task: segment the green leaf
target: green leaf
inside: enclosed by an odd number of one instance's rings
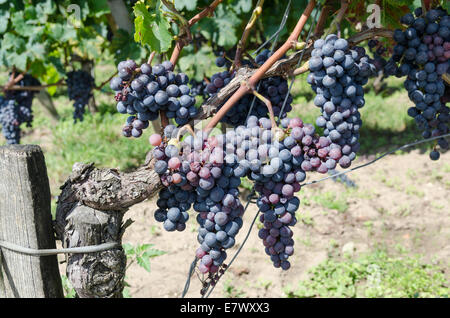
[[[140,255],[144,253],[147,249],[153,246],[153,244],[141,244],[143,245],[139,245],[136,247],[136,251],[138,255]]]
[[[211,48],[207,46],[202,46],[201,49],[194,54],[190,54],[183,56],[179,59],[179,65],[182,71],[186,73],[197,81],[202,81],[205,75],[209,76],[213,74],[213,72],[219,72],[222,70],[216,66],[214,62],[215,60],[215,56]],[[184,50],[187,51],[188,47]]]
[[[233,7],[236,11],[238,13],[245,13],[249,12],[252,8],[252,0],[238,0],[234,6]]]
[[[29,52],[31,56],[34,56],[34,58],[40,60],[44,60],[46,57],[46,50],[44,45],[40,43],[35,43],[31,45],[27,45]]]
[[[135,60],[139,60],[145,57],[146,53],[146,50],[142,48],[142,47],[132,40],[130,34],[120,28],[117,33],[113,38],[112,44],[110,45],[109,49],[112,55],[114,56],[116,64],[119,62],[128,58]]]
[[[17,51],[23,51],[25,47],[25,43],[26,43],[24,39],[15,35],[11,33],[6,33],[1,44],[2,49],[7,50],[14,48],[16,52]]]
[[[237,30],[240,26],[242,22],[236,14],[230,10],[226,10],[226,7],[222,5],[219,5],[216,10],[216,16],[212,19],[204,19],[200,20],[193,32],[195,35],[195,32],[201,32],[202,35],[219,46],[222,46],[228,49],[232,47],[237,43],[238,39],[236,35]]]
[[[38,14],[38,16],[41,15],[49,15],[55,13],[56,9],[56,5],[52,2],[55,2],[51,0],[45,0],[47,1],[43,1],[36,5],[36,10]]]
[[[0,33],[4,33],[7,30],[10,16],[10,12],[8,10],[4,9],[0,9]]]
[[[192,11],[196,9],[197,5],[197,0],[176,0],[175,3],[175,8],[179,11],[181,11],[185,9],[188,11]],[[252,0],[249,0],[250,1]]]
[[[10,66],[14,66],[20,70],[25,70],[27,69],[28,53],[26,53],[18,54],[14,52],[9,55],[9,64]]]
[[[152,258],[166,254],[166,252],[154,249],[149,249],[151,250],[147,250],[142,256],[148,258]]]
[[[127,256],[128,257],[129,257],[135,254],[135,251],[133,246],[129,243],[125,243],[121,245],[123,246],[122,247],[124,251]]]
[[[150,272],[150,263],[149,258],[143,257],[137,257],[136,259],[138,264],[148,272]]]
[[[96,17],[100,17],[103,15],[110,13],[110,10],[108,5],[107,0],[93,0],[89,1],[89,6],[91,9],[91,14],[93,11],[94,16]]]
[[[135,41],[140,43],[143,45],[149,45],[151,50],[160,53],[167,52],[171,46],[173,36],[171,33],[170,21],[167,17],[162,15],[161,6],[160,2],[158,0],[152,13],[149,12],[144,2],[140,1],[134,6],[135,22],[135,36],[134,34]]]

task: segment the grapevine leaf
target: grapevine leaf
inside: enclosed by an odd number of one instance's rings
[[[30,55],[34,56],[35,59],[40,60],[44,60],[46,56],[46,51],[45,46],[41,43],[33,43],[35,44],[27,45],[27,47],[30,54]]]
[[[7,30],[10,16],[10,12],[6,10],[2,9],[0,9],[0,33],[3,33]]]
[[[249,12],[252,8],[252,1],[250,0],[238,0],[234,7],[237,13],[245,13]]]
[[[13,48],[17,51],[23,51],[25,47],[25,40],[22,38],[15,35],[11,33],[6,33],[4,36],[3,40],[1,42],[1,46],[3,50],[8,50]]]
[[[114,57],[117,63],[128,58],[135,60],[139,60],[143,58],[146,53],[144,49],[135,42],[130,40],[130,35],[126,31],[119,29],[117,33],[113,38],[112,45],[111,43],[110,50]]]
[[[219,72],[222,70],[216,66],[214,62],[215,60],[215,56],[211,48],[207,46],[202,46],[202,48],[194,54],[189,54],[184,56],[179,59],[179,65],[182,71],[186,73],[197,81],[202,81],[205,75],[210,75],[214,72]]]
[[[9,64],[10,66],[14,66],[20,70],[24,70],[27,68],[28,54],[26,53],[18,54],[14,52],[12,52],[9,56]]]
[[[160,8],[161,6],[158,0],[153,10],[153,7],[151,12],[149,12],[144,2],[139,2],[134,6],[135,22],[135,41],[140,43],[143,45],[149,45],[152,50],[161,53],[167,52],[171,46],[173,37],[171,33],[170,21],[166,17],[162,15]]]
[[[91,12],[93,12],[94,16],[97,17],[101,17],[102,15],[110,13],[110,10],[108,5],[107,0],[97,0],[95,1],[90,1],[89,4],[90,5],[92,9]]]
[[[393,6],[401,7],[402,6],[408,6],[413,4],[414,2],[414,0],[386,0],[387,3]]]
[[[204,19],[200,21],[196,26],[195,30],[199,30],[203,36],[209,40],[214,42],[218,45],[226,48],[230,48],[234,46],[238,39],[236,33],[241,21],[235,13],[230,10],[226,10],[226,9],[223,5],[219,5],[216,10],[216,15],[214,19]]]
[[[197,5],[197,0],[179,0],[175,1],[175,8],[179,11],[186,9],[188,11],[192,11],[196,9]]]

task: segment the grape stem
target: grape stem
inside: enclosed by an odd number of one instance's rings
[[[161,124],[163,130],[167,125],[169,125],[169,122],[166,114],[165,111],[161,110],[160,112]]]
[[[99,90],[101,90],[103,87],[104,86],[112,80],[112,78],[113,78],[119,73],[117,72],[116,72],[112,75],[108,78],[108,79],[103,82],[98,86],[94,87],[94,89]]]
[[[9,80],[3,88],[3,91],[10,90],[10,88],[14,86],[23,79],[25,75],[28,71],[28,69],[20,74],[16,77],[15,76],[16,72],[15,67],[12,71],[11,75]]]
[[[261,15],[264,2],[264,0],[258,0],[258,1],[255,8],[252,13],[251,17],[248,22],[244,30],[241,38],[239,42],[238,43],[235,55],[235,58],[231,70],[241,67],[241,57],[245,48],[249,35],[259,16]]]
[[[214,116],[207,125],[205,129],[207,131],[211,131],[224,116],[234,105],[234,104],[246,94],[250,92],[248,87],[255,87],[258,82],[271,67],[292,47],[292,41],[297,41],[297,40],[316,4],[316,1],[310,0],[306,8],[293,31],[285,43],[253,74],[248,81],[248,85],[241,85],[238,89],[227,101]]]
[[[330,5],[330,2],[332,1],[327,0],[324,5],[321,12],[316,26],[314,32],[314,36],[316,37],[320,37],[323,33],[324,28],[328,17],[332,9],[332,5]]]
[[[344,17],[349,5],[349,1],[347,0],[341,0],[341,7],[339,10],[337,15],[331,23],[324,35],[325,37],[330,34],[335,33],[342,21]]]
[[[268,99],[264,96],[253,89],[251,89],[251,93],[263,102],[266,106],[268,108],[269,114],[270,119],[272,124],[272,128],[278,127],[277,126],[273,111],[272,104],[269,99]],[[248,84],[246,83],[245,83],[246,85]]]
[[[425,14],[428,8],[428,6],[430,2],[430,0],[421,0],[423,14]]]
[[[302,66],[294,70],[292,74],[293,76],[297,76],[304,73],[309,71],[309,61],[306,61]]]
[[[223,0],[214,0],[210,5],[203,10],[188,21],[188,29],[204,17],[209,16],[213,13],[215,9]],[[178,59],[181,52],[181,51],[185,45],[189,44],[190,40],[191,39],[187,39],[183,36],[179,36],[174,49],[171,56],[170,61],[173,65],[176,65]]]
[[[151,64],[153,60],[155,55],[156,55],[156,51],[152,51],[147,62],[147,64],[151,65]]]
[[[198,116],[194,119],[199,120],[210,118],[212,114],[216,113],[220,106],[224,104],[239,88],[241,82],[248,81],[259,69],[252,69],[242,68],[237,70],[235,78],[226,86],[219,91],[219,92],[211,97],[200,107]],[[305,52],[301,51],[295,52],[287,57],[276,62],[263,74],[261,78],[290,75],[293,69],[297,68],[299,58],[302,54],[305,59],[309,58],[314,47],[309,43],[305,49]],[[361,42],[366,41],[376,36],[387,38],[393,38],[393,31],[385,28],[373,28],[358,33],[346,39],[351,47]],[[306,68],[303,72],[307,72]]]
[[[446,73],[442,75],[442,79],[449,85],[450,85],[450,74]]]
[[[181,127],[178,132],[177,136],[177,140],[180,141],[180,139],[183,133],[187,131],[193,136],[195,137],[195,134],[192,128],[189,124],[186,125]]]

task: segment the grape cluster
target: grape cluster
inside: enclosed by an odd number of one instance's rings
[[[27,127],[31,127],[33,119],[32,108],[32,104],[36,91],[30,90],[7,90],[4,97],[0,96],[0,120],[2,127],[2,132],[8,144],[20,144],[20,135],[21,131],[20,127],[22,123],[25,123]],[[24,76],[16,85],[24,87],[31,86],[39,86],[40,82],[35,78],[29,74],[25,74]]]
[[[20,123],[21,125],[20,116],[20,112],[19,108],[16,103],[14,99],[5,99],[0,96],[0,122],[2,126],[2,132],[8,144],[20,144]]]
[[[178,129],[171,125],[165,128],[163,137],[156,135],[150,136],[150,143],[154,146],[153,157],[157,160],[153,168],[160,176],[162,183],[166,188],[161,191],[155,218],[159,221],[164,223],[165,228],[180,230],[184,229],[184,225],[174,224],[180,214],[181,222],[186,220],[184,212],[188,211],[192,204],[194,209],[198,214],[196,219],[200,226],[197,239],[201,245],[195,253],[200,260],[199,267],[200,272],[214,274],[218,272],[227,256],[226,250],[235,245],[234,237],[242,226],[242,217],[244,209],[239,199],[239,192],[238,188],[241,182],[240,178],[234,175],[235,162],[228,162],[224,151],[225,147],[225,135],[212,136],[208,137],[203,131],[197,132],[194,136],[190,135],[179,142]],[[167,228],[166,223],[171,226]],[[168,209],[167,213],[163,209]]]
[[[408,115],[414,118],[417,125],[423,132],[421,136],[425,138],[436,137],[448,133],[450,120],[450,108],[446,106],[443,98],[445,93],[445,85],[441,75],[448,73],[450,65],[450,16],[443,9],[432,9],[423,14],[422,9],[415,9],[415,17],[411,12],[401,17],[401,23],[407,26],[404,31],[397,29],[393,32],[396,43],[392,60],[400,63],[396,71],[402,76],[407,76],[404,86],[408,92],[409,99],[414,102],[415,106],[408,109]],[[448,142],[443,138],[439,138],[438,143],[442,149],[448,149]],[[439,160],[439,152],[435,149],[429,154],[432,160]]]
[[[359,131],[362,124],[359,108],[363,107],[365,103],[363,86],[368,82],[368,78],[377,73],[376,68],[362,47],[349,48],[349,44],[346,40],[331,34],[324,39],[320,39],[315,41],[309,64],[311,72],[306,79],[316,94],[314,104],[321,109],[322,115],[317,118],[316,125],[324,129],[324,135],[328,139],[327,143],[330,149],[328,165],[328,169],[333,169],[337,161],[341,167],[348,168],[356,157],[356,153],[359,149]]]
[[[231,134],[230,138],[235,138],[240,145],[236,152],[235,159],[238,163],[235,169],[235,176],[246,176],[255,182],[255,189],[259,195],[257,201],[257,205],[262,213],[260,217],[263,227],[257,235],[263,240],[265,251],[270,257],[275,267],[286,270],[290,268],[289,258],[294,252],[291,226],[295,225],[297,221],[295,215],[300,203],[298,198],[294,197],[294,193],[300,191],[300,182],[304,181],[306,176],[301,166],[304,161],[301,144],[301,138],[298,134],[294,140],[292,136],[292,131],[300,130],[302,135],[304,126],[300,119],[283,119],[284,129],[273,128],[271,122],[268,118],[259,118],[250,115],[246,126],[237,126],[235,136]]]
[[[75,124],[78,120],[83,122],[85,111],[85,106],[88,104],[89,100],[92,96],[92,90],[95,85],[94,79],[88,72],[80,70],[68,72],[66,81],[68,90],[68,95],[70,100],[74,100],[74,108],[73,117]]]
[[[19,108],[20,123],[26,123],[27,128],[31,126],[33,119],[32,108],[32,104],[36,91],[32,90],[10,90],[5,92],[5,98],[10,99],[15,101]],[[29,74],[25,74],[24,77],[15,85],[24,87],[31,86],[40,86],[41,82]]]
[[[341,153],[338,145],[334,145],[325,137],[319,137],[315,132],[314,126],[310,124],[304,124],[300,118],[285,118],[281,120],[281,128],[273,127],[269,118],[250,116],[246,126],[238,126],[235,131],[227,132],[227,140],[236,140],[236,144],[241,145],[237,148],[233,159],[227,159],[237,162],[234,174],[239,177],[246,176],[255,182],[255,189],[258,193],[257,205],[263,213],[260,217],[263,226],[258,235],[263,241],[266,253],[269,255],[275,266],[286,270],[290,268],[288,257],[294,253],[291,227],[295,225],[297,221],[295,214],[299,207],[300,200],[293,195],[301,189],[300,183],[305,180],[307,171],[316,171],[320,173],[325,173],[336,166],[336,161]]]
[[[272,105],[274,116],[281,118],[286,117],[286,113],[292,110],[292,105],[293,100],[292,96],[288,93],[289,89],[287,80],[278,76],[261,80],[257,90],[260,94],[269,99]],[[268,117],[268,110],[266,104],[262,101],[251,95],[246,95],[239,100],[225,115],[221,121],[226,123],[234,127],[241,125],[245,125],[245,123],[249,114],[259,117]],[[211,78],[211,82],[207,87],[207,91],[211,94],[217,93],[222,88],[228,84],[235,75],[225,70],[224,72],[215,74]],[[262,65],[271,55],[270,50],[263,50],[255,59],[257,64]],[[220,57],[216,61],[217,66],[224,65]],[[282,115],[281,110],[286,98],[287,99]]]
[[[110,88],[116,92],[117,109],[119,113],[132,115],[127,120],[123,130],[124,137],[133,137],[137,138],[141,136],[144,129],[148,127],[150,121],[157,119],[160,111],[164,111],[169,119],[173,119],[178,126],[184,125],[197,115],[198,111],[195,106],[196,100],[191,94],[190,89],[188,85],[189,79],[187,75],[183,73],[177,74],[173,72],[174,66],[170,61],[165,61],[161,64],[154,65],[153,67],[146,63],[143,64],[138,68],[136,63],[132,60],[123,61],[118,64],[118,77],[113,78],[110,83]]]
[[[191,85],[191,92],[192,96],[196,97],[199,96],[203,98],[203,100],[207,100],[210,96],[206,89],[208,83],[206,80],[198,81],[194,80],[196,79],[192,79],[189,82],[190,87]]]
[[[150,136],[150,143],[156,147],[153,150],[153,156],[158,160],[154,168],[157,173],[161,175],[162,182],[165,187],[159,192],[159,198],[157,202],[158,209],[156,210],[154,215],[156,220],[163,223],[164,229],[170,232],[175,230],[182,231],[186,228],[186,223],[189,218],[188,212],[192,205],[195,201],[196,197],[192,187],[188,185],[179,157],[179,152],[176,147],[167,144],[167,141],[178,133],[178,129],[173,125],[165,126],[164,133],[164,138],[157,134]]]

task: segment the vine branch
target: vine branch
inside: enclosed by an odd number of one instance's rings
[[[38,91],[43,90],[49,87],[56,86],[64,86],[64,80],[62,79],[56,83],[38,86],[21,86],[15,85],[8,87],[7,85],[3,86],[0,86],[0,90],[1,89],[4,91],[11,90],[15,90],[34,91]]]
[[[292,42],[297,40],[315,6],[316,2],[315,0],[310,0],[292,33],[283,45],[249,78],[248,83],[250,87],[255,87],[258,82],[264,75],[292,46]],[[246,94],[249,93],[249,87],[246,85],[241,85],[238,89],[228,100],[214,116],[208,124],[207,123],[206,130],[208,131],[215,127],[220,120],[233,106],[236,102]]]
[[[241,57],[245,48],[246,43],[248,39],[248,37],[259,16],[261,15],[262,11],[262,7],[264,3],[264,0],[258,0],[258,3],[257,3],[255,8],[252,13],[252,15],[245,28],[241,38],[239,42],[238,43],[236,51],[232,69],[240,68],[241,64]]]
[[[349,1],[347,0],[341,0],[341,7],[339,10],[337,15],[331,23],[328,29],[325,33],[324,35],[326,36],[333,33],[337,31],[344,17],[349,5]]]
[[[188,29],[190,28],[196,23],[203,18],[212,14],[216,8],[223,0],[214,0],[209,6],[204,9],[199,13],[189,20],[188,25]],[[171,56],[170,61],[175,66],[183,47],[189,44],[190,40],[189,37],[187,40],[185,37],[181,36],[177,41],[174,49]]]

